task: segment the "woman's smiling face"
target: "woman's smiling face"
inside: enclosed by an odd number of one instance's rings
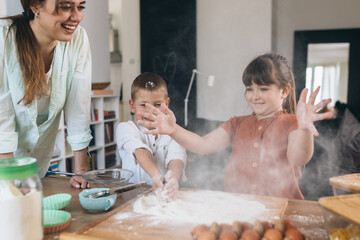
[[[34,18],[32,26],[34,30],[35,34],[38,33],[37,38],[41,41],[71,41],[74,32],[79,24],[83,18],[83,10],[85,9],[85,5],[86,1],[82,0],[47,0],[40,5],[36,7],[32,7],[32,11],[39,16]]]

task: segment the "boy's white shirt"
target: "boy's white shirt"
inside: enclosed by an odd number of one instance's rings
[[[146,181],[149,185],[153,184],[151,178],[137,162],[134,156],[135,150],[140,148],[147,149],[153,156],[155,162],[163,176],[166,174],[169,162],[176,159],[181,160],[184,164],[184,169],[185,169],[187,158],[186,150],[168,135],[158,135],[158,139],[155,140],[155,135],[142,133],[147,129],[140,125],[134,121],[130,121],[126,122],[123,122],[118,125],[116,131],[116,140],[120,156],[122,160],[122,168],[130,170],[134,172],[134,176],[130,180],[130,182],[135,182]]]

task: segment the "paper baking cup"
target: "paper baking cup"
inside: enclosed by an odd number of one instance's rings
[[[60,210],[44,210],[43,213],[43,221],[44,233],[47,234],[53,233],[65,230],[70,225],[71,219],[71,214],[68,212]]]
[[[57,194],[46,197],[42,199],[42,205],[44,210],[56,210],[64,208],[70,203],[71,199],[71,195],[70,194],[60,193],[62,194]]]

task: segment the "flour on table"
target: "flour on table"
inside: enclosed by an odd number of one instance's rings
[[[210,224],[215,221],[221,223],[226,223],[231,224],[235,220],[240,221],[253,222],[257,219],[261,219],[263,214],[269,210],[262,204],[256,201],[224,192],[208,191],[195,192],[193,191],[178,191],[176,196],[178,200],[167,202],[162,201],[152,194],[140,197],[133,205],[133,211],[137,213],[156,216],[162,219],[169,219],[175,221]]]

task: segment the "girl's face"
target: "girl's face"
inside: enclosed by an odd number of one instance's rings
[[[85,8],[85,0],[60,0],[57,2],[57,0],[46,0],[44,3],[36,7],[32,7],[32,11],[39,14],[39,16],[34,18],[32,22],[32,27],[40,44],[43,42],[64,41],[70,41],[72,38],[74,32],[83,18],[83,11]],[[58,12],[55,11],[57,5],[58,3]]]
[[[255,114],[255,117],[258,119],[275,116],[276,112],[282,109],[283,100],[287,97],[290,87],[289,85],[281,90],[277,85],[273,84],[268,86],[266,85],[262,85],[252,84],[251,86],[247,86],[245,96],[247,101]]]
[[[146,108],[145,104],[148,103],[154,106],[155,107],[159,108],[163,102],[167,107],[168,105],[170,100],[167,96],[166,92],[164,88],[161,88],[157,90],[151,90],[140,89],[136,92],[135,96],[135,100],[129,100],[130,108],[131,108],[131,112],[135,114],[135,116],[136,120],[140,120],[144,119],[141,115],[140,113],[146,112],[150,110]]]

